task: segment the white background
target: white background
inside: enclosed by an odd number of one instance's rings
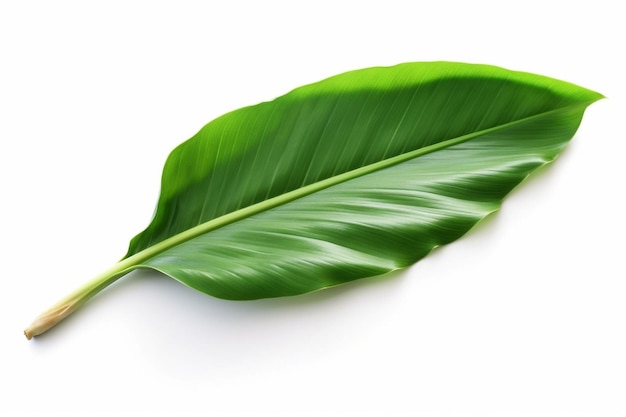
[[[0,416],[418,416],[626,416],[626,291],[624,199],[625,157],[624,19],[615,2],[468,2],[327,1],[277,3],[268,0],[163,4],[159,2],[1,2],[0,10],[0,205],[2,272],[0,276]],[[501,210],[466,236],[404,271],[297,298],[232,303],[205,296],[153,272],[133,273],[99,295],[70,319],[37,340],[27,341],[21,332],[37,314],[123,256],[129,239],[147,225],[157,198],[161,168],[169,152],[210,120],[230,110],[273,98],[299,86],[348,70],[411,61],[446,60],[485,63],[556,77],[602,92],[609,98],[591,106],[570,146],[555,163],[530,178],[507,199]]]

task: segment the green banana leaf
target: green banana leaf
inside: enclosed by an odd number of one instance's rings
[[[157,208],[151,224],[131,241],[127,254],[118,264],[91,283],[86,298],[135,268],[155,269],[195,289],[220,298],[247,299],[296,295],[412,265],[437,247],[458,239],[481,219],[498,209],[504,196],[535,169],[553,160],[576,132],[586,107],[603,95],[556,79],[483,65],[435,62],[415,63],[353,71],[299,88],[275,100],[233,111],[211,122],[172,152],[165,165]]]

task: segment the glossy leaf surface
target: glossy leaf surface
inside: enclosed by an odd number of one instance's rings
[[[558,80],[489,66],[439,62],[406,64],[350,72],[297,89],[273,101],[233,111],[209,123],[197,135],[174,150],[165,164],[160,197],[154,219],[147,229],[133,239],[125,259],[133,264],[122,273],[135,268],[152,268],[198,290],[226,299],[249,299],[300,294],[363,277],[380,274],[412,264],[437,247],[459,238],[483,217],[499,208],[502,198],[535,168],[552,160],[575,133],[586,107],[602,95]]]

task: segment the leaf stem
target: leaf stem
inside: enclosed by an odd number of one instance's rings
[[[109,269],[100,274],[87,283],[82,287],[78,289],[38,316],[24,332],[27,339],[30,339],[45,332],[67,317],[99,292],[135,268],[136,263],[130,257],[119,262]]]
[[[163,251],[179,243],[182,238],[187,238],[185,233],[181,239],[180,234],[164,240],[129,257],[123,259],[109,269],[94,278],[83,286],[38,316],[28,328],[23,332],[28,340],[45,332],[67,317],[99,292],[123,276],[135,269],[140,268],[142,262]]]

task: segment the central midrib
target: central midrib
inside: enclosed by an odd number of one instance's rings
[[[496,126],[447,140],[399,155],[371,164],[316,182],[286,193],[232,212],[198,225],[161,241],[119,262],[131,269],[160,253],[194,238],[238,221],[315,193],[338,184],[376,172],[430,153],[444,149],[496,131],[502,130],[571,108],[586,107],[587,103],[578,103],[573,105],[562,107]]]

